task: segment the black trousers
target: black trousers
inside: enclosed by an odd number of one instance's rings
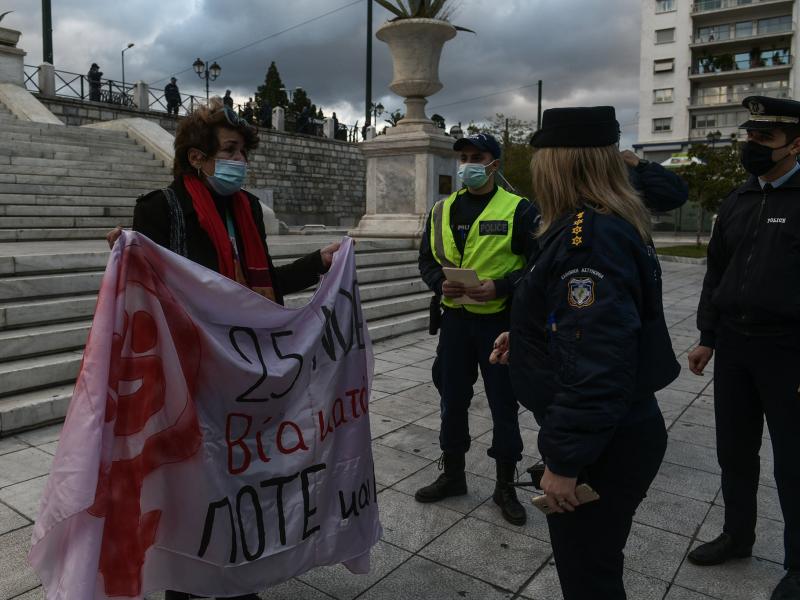
[[[578,507],[574,513],[553,514],[547,517],[556,566],[565,600],[627,600],[623,583],[624,549],[632,524],[633,516],[657,473],[666,449],[666,431],[662,415],[658,414],[638,423],[619,427],[607,448],[596,464],[587,468],[585,479],[600,496],[600,500]]]
[[[518,405],[514,397],[507,366],[489,364],[489,356],[498,335],[509,329],[509,317],[507,312],[488,315],[465,314],[465,310],[452,310],[446,309],[443,314],[437,355],[432,368],[433,381],[441,396],[441,414],[440,447],[445,453],[466,453],[469,449],[471,440],[468,421],[468,411],[473,395],[473,388],[480,368],[493,421],[493,439],[488,455],[499,462],[514,463],[521,461],[523,448],[518,421]]]
[[[760,470],[759,452],[762,444],[764,416],[768,425],[774,453],[774,473],[784,520],[785,568],[800,569],[800,392],[800,342],[788,336],[760,337],[742,335],[725,328],[718,333],[714,371],[717,454],[722,473],[722,491],[725,504],[725,531],[742,544],[750,544],[754,542],[757,516],[757,494]]]

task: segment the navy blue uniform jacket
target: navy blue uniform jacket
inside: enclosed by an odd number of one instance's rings
[[[658,407],[653,393],[669,384],[679,372],[663,313],[661,271],[653,246],[645,244],[633,226],[617,216],[601,214],[588,207],[555,223],[540,241],[543,248],[517,288],[511,308],[510,371],[517,401],[532,411],[541,428],[538,438],[539,450],[550,470],[559,475],[574,477],[600,457],[618,426],[633,423],[657,414]]]

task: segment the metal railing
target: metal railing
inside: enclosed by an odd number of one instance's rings
[[[712,74],[736,71],[748,71],[756,69],[786,67],[792,66],[793,56],[791,55],[777,53],[772,56],[764,57],[759,57],[736,60],[731,57],[712,57],[700,59],[697,64],[691,66],[689,69],[689,75]]]
[[[793,33],[793,23],[780,24],[782,25],[758,27],[756,33],[751,33],[744,35],[737,34],[735,28],[727,31],[721,30],[714,33],[702,34],[704,35],[696,34],[694,40],[694,44],[702,44],[714,42],[723,42],[741,40],[747,40],[769,35],[774,35],[784,33]]]
[[[772,3],[778,0],[696,0],[692,6],[692,13],[698,13],[707,12],[731,8],[735,8],[764,3]]]

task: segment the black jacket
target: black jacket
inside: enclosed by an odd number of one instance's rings
[[[701,345],[714,347],[718,330],[721,324],[747,335],[778,335],[790,333],[800,334],[800,171],[776,189],[763,192],[757,177],[752,177],[727,197],[720,208],[708,250],[707,269],[698,309],[697,325],[701,333]]]
[[[667,212],[681,207],[688,199],[688,186],[684,180],[658,163],[646,162],[634,167],[628,167],[629,179],[631,184],[640,195],[648,209],[653,212]]]
[[[181,97],[178,86],[172,83],[170,83],[165,86],[164,91],[164,96],[167,101],[173,103],[181,103]]]
[[[632,225],[616,216],[601,214],[587,208],[559,220],[541,239],[542,250],[517,287],[511,307],[510,350],[510,374],[516,399],[533,413],[541,428],[537,438],[540,452],[551,471],[562,476],[576,476],[600,457],[618,426],[635,423],[658,413],[654,392],[667,386],[680,373],[663,314],[661,272],[654,248],[644,243]]]
[[[534,238],[535,231],[538,225],[539,212],[529,201],[523,199],[518,205],[514,215],[511,248],[514,253],[522,256],[527,260],[535,251],[538,245]],[[442,285],[445,279],[441,266],[434,257],[430,244],[431,213],[429,212],[424,233],[421,240],[418,260],[418,264],[422,279],[430,289],[437,295],[442,295]],[[502,279],[494,280],[498,299],[513,294],[514,287],[524,272],[523,269],[506,274]]]
[[[201,227],[190,196],[183,185],[182,179],[177,178],[168,186],[174,190],[184,213],[188,258],[193,261],[219,273],[219,265],[216,250],[209,236]],[[319,250],[286,265],[275,267],[270,256],[269,267],[277,302],[283,304],[284,295],[300,291],[317,283],[319,276],[325,271]],[[134,213],[133,230],[142,233],[158,244],[168,248],[170,244],[170,214],[167,200],[162,190],[155,190],[137,199]],[[257,228],[269,257],[261,207],[257,198],[247,193]]]

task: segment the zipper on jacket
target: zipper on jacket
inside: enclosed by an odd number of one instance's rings
[[[767,198],[767,192],[765,189],[762,193],[762,198],[752,238],[751,246],[745,263],[745,267],[742,276],[742,282],[740,288],[740,297],[743,302],[744,300],[744,293],[750,264],[752,260],[755,249],[762,218]],[[743,304],[741,314],[742,320],[746,315],[744,305]]]

